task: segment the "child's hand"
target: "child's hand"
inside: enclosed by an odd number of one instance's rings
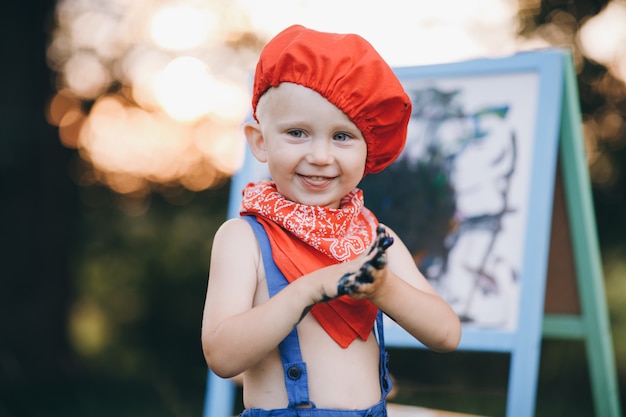
[[[338,296],[346,294],[358,299],[367,298],[379,288],[384,280],[385,273],[383,270],[387,264],[386,249],[393,244],[393,238],[388,235],[384,227],[379,225],[377,231],[377,238],[367,255],[368,258],[357,272],[352,272],[344,274],[337,283]]]

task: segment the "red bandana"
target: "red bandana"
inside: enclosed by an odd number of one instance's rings
[[[289,282],[325,266],[354,259],[368,249],[376,235],[375,231],[378,223],[375,217],[363,204],[362,191],[355,189],[342,199],[340,209],[303,205],[285,199],[277,190],[273,182],[267,180],[248,184],[244,189],[240,215],[255,215],[264,227],[269,237],[274,261]],[[345,349],[358,335],[363,341],[367,339],[373,327],[378,309],[369,300],[356,300],[345,295],[329,302],[317,304],[311,309],[311,313],[330,336]]]

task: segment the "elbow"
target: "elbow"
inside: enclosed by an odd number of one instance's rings
[[[241,371],[230,366],[229,365],[228,361],[217,359],[213,356],[217,355],[208,355],[205,351],[205,359],[210,370],[218,376],[222,378],[231,378],[240,375]]]
[[[460,322],[458,319],[455,322],[450,324],[442,333],[440,338],[431,349],[437,352],[444,353],[451,352],[457,349],[461,339],[462,332],[462,328]]]
[[[443,353],[447,353],[456,350],[460,342],[460,333],[458,336],[450,337],[445,339],[438,347],[437,351]]]
[[[220,364],[212,365],[209,364],[209,369],[220,378],[227,379],[235,377],[239,375],[241,373],[237,372],[234,372],[227,367],[221,366],[218,365]]]
[[[205,360],[210,370],[218,376],[222,378],[231,378],[240,374],[242,371],[238,369],[235,369],[231,360],[229,360],[229,355],[225,355],[220,352],[219,348],[213,346],[207,341],[203,339],[202,342],[202,347]]]

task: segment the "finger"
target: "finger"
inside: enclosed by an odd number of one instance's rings
[[[343,295],[350,294],[353,290],[356,284],[356,277],[355,273],[346,273],[338,280],[337,285],[337,295],[338,297]]]

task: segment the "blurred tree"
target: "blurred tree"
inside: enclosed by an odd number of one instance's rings
[[[535,1],[520,1],[520,28],[519,33],[521,37],[540,37],[553,46],[566,47],[573,51],[578,75],[578,85],[582,115],[586,128],[588,158],[593,185],[594,200],[601,246],[605,248],[624,245],[626,229],[626,178],[623,169],[626,165],[626,132],[624,125],[626,118],[626,86],[623,80],[618,79],[603,65],[591,60],[582,53],[577,37],[583,24],[589,19],[602,11],[610,2],[609,0],[544,0],[539,2]],[[610,124],[621,127],[614,129],[608,128]],[[606,119],[608,115],[620,121]]]
[[[206,375],[206,367],[201,349],[200,332],[212,237],[225,218],[229,187],[224,185],[198,193],[179,189],[182,205],[173,204],[159,194],[138,198],[118,195],[100,185],[79,190],[84,205],[80,215],[81,229],[77,239],[82,244],[73,251],[71,274],[74,293],[69,320],[72,346],[76,351],[81,369],[90,375],[118,380],[134,380],[156,393],[164,407],[176,415],[193,415],[200,408]],[[138,207],[146,207],[140,214],[135,214]]]

